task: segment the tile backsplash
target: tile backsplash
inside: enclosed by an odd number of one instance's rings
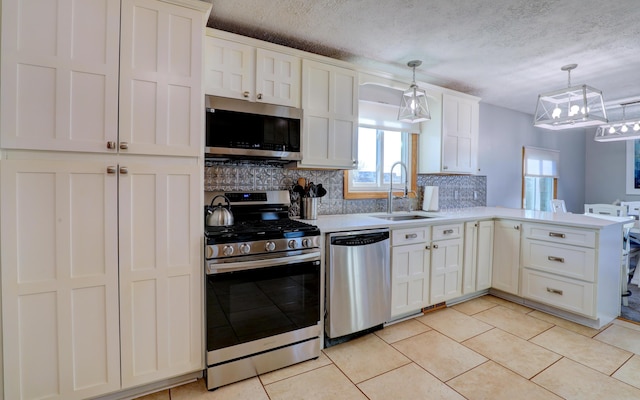
[[[315,170],[282,168],[282,165],[264,162],[228,161],[223,162],[206,160],[204,175],[204,191],[291,190],[299,177],[303,177],[316,184],[322,184],[328,193],[318,201],[318,215],[381,212],[386,211],[387,199],[348,200],[343,198],[343,170]],[[394,200],[394,211],[408,211],[422,208],[423,186],[439,186],[439,209],[443,211],[448,210],[486,205],[486,176],[464,175],[427,175],[421,174],[417,176],[418,197],[413,199],[402,199]],[[290,212],[293,217],[299,215],[299,201],[298,194],[292,192],[292,203]]]

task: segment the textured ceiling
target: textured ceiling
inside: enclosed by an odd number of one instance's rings
[[[559,69],[565,64],[578,63],[578,68],[572,72],[572,85],[587,84],[602,91],[612,120],[619,103],[640,98],[640,1],[632,0],[373,0],[205,0],[213,4],[207,26],[391,72],[410,79],[411,73],[406,64],[409,60],[420,59],[424,63],[416,71],[416,79],[481,97],[484,102],[532,114],[539,93],[562,88],[567,85],[567,74]],[[627,106],[627,116],[640,114],[640,106]]]

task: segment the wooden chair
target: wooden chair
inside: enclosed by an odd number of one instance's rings
[[[553,213],[565,213],[567,212],[565,202],[564,200],[555,199],[551,199],[553,200],[550,200],[550,207]]]
[[[610,204],[585,204],[585,214],[596,214],[616,216],[622,217],[627,215],[627,206],[618,206]]]

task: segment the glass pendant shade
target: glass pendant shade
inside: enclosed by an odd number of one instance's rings
[[[425,90],[419,88],[415,82],[415,67],[420,65],[422,61],[416,60],[408,62],[408,66],[413,67],[413,80],[411,85],[408,89],[404,91],[401,100],[398,116],[398,120],[405,122],[414,123],[430,120],[431,118],[427,100],[427,94]]]
[[[554,130],[578,128],[598,125],[608,122],[601,91],[587,85],[570,86],[570,71],[576,67],[576,64],[570,64],[562,67],[561,69],[569,73],[569,83],[567,88],[545,93],[539,95],[534,118],[534,126]]]

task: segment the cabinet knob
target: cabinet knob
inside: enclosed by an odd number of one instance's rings
[[[127,174],[128,172],[128,168],[124,166],[121,166],[119,171],[121,175],[122,174]]]
[[[352,163],[354,166],[357,165],[357,160],[353,160]]]
[[[433,246],[431,246],[435,249],[438,249],[438,245],[437,244],[433,244]]]
[[[443,170],[447,170],[448,168],[448,166],[443,166]]]
[[[108,166],[106,170],[107,172],[107,174],[115,174],[117,170],[118,169],[114,166]]]
[[[107,141],[107,145],[106,143],[107,149],[114,149],[116,148],[116,144],[115,141]]]
[[[426,250],[430,250],[431,248],[431,246],[430,245],[426,245],[425,248]]]
[[[244,91],[243,93],[243,97],[246,98],[248,98],[250,94],[250,92],[248,91]]]
[[[119,148],[122,150],[127,150],[128,148],[128,142],[120,142]]]
[[[261,100],[262,98],[262,94],[260,93],[257,94],[257,99]],[[245,97],[247,97],[246,95]]]
[[[520,226],[519,225],[515,225],[514,228],[515,230],[519,230],[520,228]]]

